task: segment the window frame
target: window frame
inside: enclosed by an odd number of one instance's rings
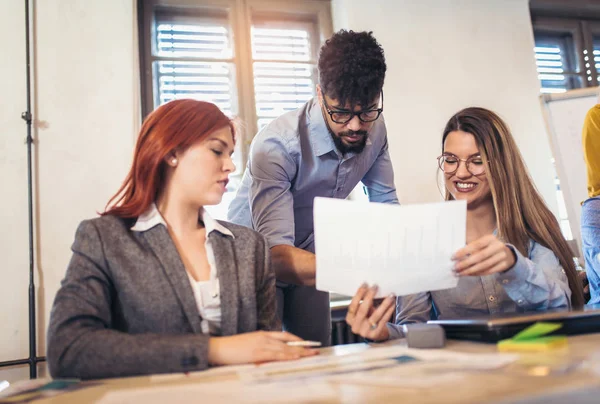
[[[534,35],[534,41],[539,38],[550,37],[556,35],[570,35],[572,39],[572,43],[566,40],[565,55],[566,67],[569,67],[562,74],[568,78],[571,87],[567,89],[584,88],[588,86],[584,68],[585,64],[583,52],[584,46],[583,36],[581,31],[580,22],[572,19],[559,19],[543,17],[532,18],[532,23]],[[573,85],[576,78],[580,79],[582,83],[580,87]]]
[[[140,86],[142,119],[154,109],[154,97],[157,91],[153,76],[153,39],[155,35],[155,9],[179,11],[203,12],[224,14],[229,21],[232,37],[233,59],[227,61],[235,66],[237,93],[237,118],[242,122],[239,126],[237,151],[242,154],[238,160],[241,165],[235,174],[241,176],[247,163],[247,158],[251,142],[258,130],[258,120],[255,99],[251,28],[254,20],[262,21],[275,20],[281,21],[290,20],[314,21],[317,33],[311,41],[317,55],[321,44],[333,34],[333,28],[330,0],[297,0],[293,2],[286,0],[138,0],[138,16],[140,64]],[[224,61],[216,58],[215,62]]]
[[[600,38],[600,21],[597,20],[593,21],[586,21],[582,22],[584,30],[584,39],[586,48],[589,54],[593,55],[594,50],[594,37]],[[600,68],[598,69],[595,68],[595,63],[593,60],[593,56],[591,56],[592,60],[591,64],[592,66],[592,70],[597,73],[592,75],[592,83],[595,83],[596,86],[600,84]]]
[[[555,16],[548,16],[548,11],[543,13],[532,11],[532,23],[534,38],[542,37],[546,34],[554,35],[557,34],[567,34],[572,36],[572,48],[565,49],[566,57],[570,64],[576,62],[575,66],[571,65],[569,67],[575,67],[564,74],[569,77],[579,77],[582,83],[581,87],[573,87],[568,89],[595,87],[600,84],[598,77],[600,73],[598,69],[595,74],[588,75],[586,66],[585,55],[586,50],[588,55],[593,55],[593,36],[600,36],[600,17],[594,15],[592,18],[566,18]],[[587,80],[589,76],[592,80]]]

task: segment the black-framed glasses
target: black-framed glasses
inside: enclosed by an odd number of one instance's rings
[[[439,167],[444,173],[450,175],[455,173],[459,169],[460,162],[464,162],[468,171],[473,175],[477,176],[481,175],[485,173],[485,164],[481,156],[478,155],[469,157],[468,159],[461,159],[454,155],[450,154],[442,154],[437,158]]]
[[[383,90],[381,93],[381,107],[376,109],[364,110],[353,112],[355,111],[349,111],[331,110],[325,99],[325,95],[322,96],[324,106],[326,111],[329,115],[332,121],[339,124],[343,124],[347,123],[352,120],[354,116],[358,116],[359,120],[365,123],[372,122],[378,119],[381,114],[383,110]]]

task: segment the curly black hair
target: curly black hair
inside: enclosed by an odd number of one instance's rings
[[[384,82],[386,66],[383,48],[376,40],[371,32],[359,32],[340,30],[327,40],[320,50],[318,65],[320,84],[323,92],[331,98],[335,99],[342,105],[368,105],[378,96],[382,89]]]

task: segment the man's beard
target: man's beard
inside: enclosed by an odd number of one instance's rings
[[[329,128],[328,128],[331,136],[337,149],[344,155],[349,152],[357,154],[361,153],[365,148],[368,135],[368,132],[363,130],[355,131],[350,130],[341,132],[337,135]],[[351,144],[347,144],[342,141],[343,137],[350,136],[354,135],[358,135],[362,136],[362,139],[356,142]]]

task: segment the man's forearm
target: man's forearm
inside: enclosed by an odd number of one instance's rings
[[[288,283],[300,285],[311,286],[315,286],[316,266],[315,254],[295,247],[284,245],[278,245],[271,248],[271,261],[278,280]]]

